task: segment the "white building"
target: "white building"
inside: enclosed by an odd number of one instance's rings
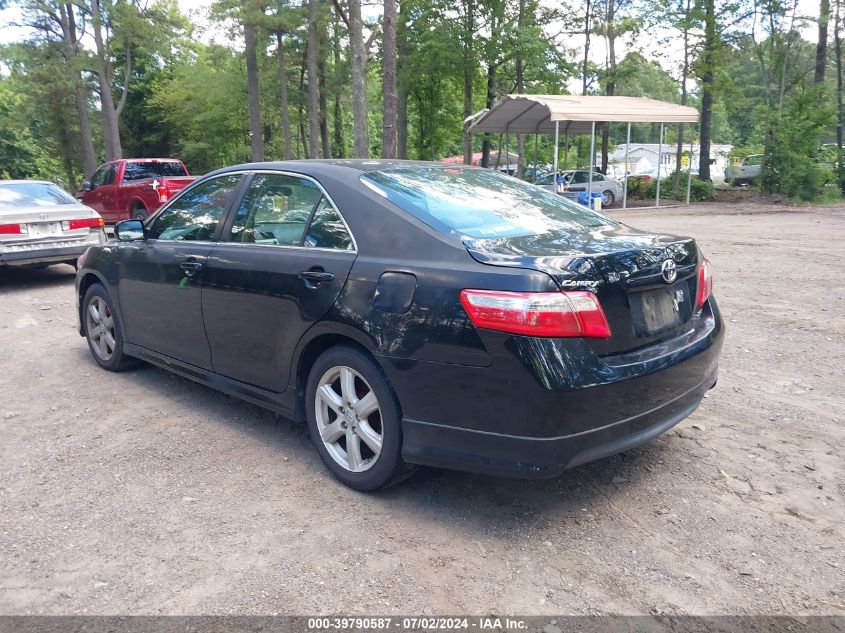
[[[628,149],[628,161],[627,165],[629,174],[636,174],[657,169],[658,159],[659,143],[631,143]],[[733,145],[711,144],[710,152],[711,160],[711,178],[716,181],[724,180],[725,169],[729,161],[728,157]],[[608,171],[617,176],[623,176],[625,172],[626,144],[620,144],[608,157],[609,167]],[[661,173],[669,174],[674,170],[676,162],[676,145],[664,144],[660,153]],[[693,173],[697,173],[699,163],[700,145],[693,145],[692,152],[692,159]],[[686,156],[689,152],[689,145],[685,143],[684,148],[685,155],[682,160],[683,169],[688,168],[689,163]],[[597,164],[601,164],[599,155]]]

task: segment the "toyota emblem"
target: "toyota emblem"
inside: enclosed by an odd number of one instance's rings
[[[661,266],[661,271],[663,279],[667,283],[672,283],[676,280],[677,276],[677,267],[675,263],[672,259],[665,259]]]

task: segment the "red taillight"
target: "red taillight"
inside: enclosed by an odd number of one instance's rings
[[[0,224],[0,234],[5,235],[19,235],[28,233],[28,229],[26,224],[18,223],[12,224]]]
[[[517,334],[541,337],[587,337],[608,338],[611,334],[609,326],[598,299],[593,293],[584,291],[550,292],[517,292],[465,289],[460,292],[460,300],[475,327]]]
[[[696,303],[696,309],[703,307],[705,303],[711,294],[713,285],[712,268],[708,259],[704,258],[698,272],[698,285]]]
[[[100,228],[104,226],[104,220],[100,217],[94,217],[96,218],[91,218],[67,220],[62,221],[62,226],[63,230],[76,230],[86,228]]]

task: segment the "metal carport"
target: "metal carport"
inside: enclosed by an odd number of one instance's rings
[[[591,141],[588,192],[592,193],[592,178],[595,156],[595,131],[597,123],[627,123],[626,166],[624,180],[623,208],[627,207],[628,178],[627,149],[630,145],[631,123],[660,123],[660,139],[658,155],[656,206],[659,206],[662,149],[665,123],[698,123],[699,117],[696,108],[640,97],[617,96],[527,95],[509,95],[492,108],[472,116],[473,122],[469,128],[469,133],[505,133],[507,152],[510,134],[532,134],[547,133],[554,134],[554,156],[553,171],[557,175],[560,132],[567,134],[591,134]],[[688,172],[686,201],[689,205],[692,169],[691,163]],[[690,159],[692,156],[692,129],[690,129]]]

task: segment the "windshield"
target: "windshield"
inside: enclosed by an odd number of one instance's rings
[[[75,204],[76,200],[59,187],[53,184],[32,182],[25,183],[0,183],[0,208],[7,208],[33,206],[50,206],[66,204]]]
[[[491,170],[467,167],[432,167],[401,167],[370,172],[360,176],[363,183],[421,221],[444,233],[479,239],[528,236],[563,230],[568,231],[615,224],[612,220],[555,194]]]
[[[123,178],[124,182],[141,180],[153,178],[172,177],[180,177],[188,175],[184,167],[180,162],[172,161],[144,161],[142,162],[127,162],[126,164]]]

